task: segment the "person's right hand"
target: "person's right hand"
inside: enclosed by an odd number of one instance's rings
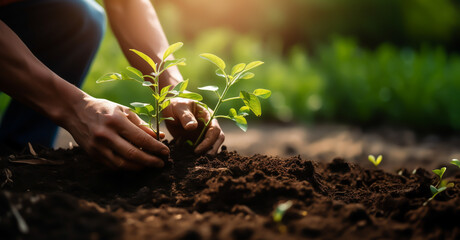
[[[64,126],[71,134],[79,145],[92,157],[115,169],[138,170],[145,167],[163,167],[164,165],[161,155],[165,156],[169,155],[169,148],[165,145],[156,139],[155,134],[149,127],[142,125],[146,123],[141,119],[127,107],[115,103],[107,100],[94,98],[89,96],[75,105],[74,119],[67,119]]]

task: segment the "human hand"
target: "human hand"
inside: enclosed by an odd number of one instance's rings
[[[210,113],[203,107],[197,104],[194,101],[186,99],[172,99],[170,105],[163,111],[164,117],[171,117],[175,119],[174,121],[170,120],[165,121],[168,129],[172,136],[180,142],[187,140],[196,140],[205,124],[201,120],[196,119],[203,119],[207,122],[210,118]],[[208,129],[203,140],[195,149],[195,153],[205,153],[215,155],[226,138],[216,119],[213,119],[211,123],[209,124]]]
[[[66,129],[71,133],[77,143],[92,157],[115,169],[137,170],[147,167],[163,167],[164,163],[160,156],[169,156],[169,151],[168,147],[156,139],[156,135],[149,127],[142,125],[146,123],[141,119],[127,107],[115,103],[104,99],[97,99],[89,96],[75,106],[76,119],[69,119],[67,124],[63,124]],[[164,133],[160,133],[160,137],[164,137]]]

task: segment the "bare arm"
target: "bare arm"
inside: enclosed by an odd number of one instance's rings
[[[142,52],[153,58],[155,62],[160,63],[163,53],[169,45],[166,37],[164,33],[157,15],[152,5],[149,0],[104,0],[105,7],[111,27],[118,41],[123,52],[130,63],[137,68],[146,74],[152,73],[152,69],[141,59],[128,50],[134,48]],[[160,82],[161,87],[168,85],[175,85],[184,79],[176,66],[165,71]]]
[[[48,117],[54,122],[68,130],[73,136],[79,145],[93,157],[115,168],[137,169],[146,166],[154,166],[161,167],[163,163],[161,159],[138,149],[139,146],[149,152],[160,154],[168,154],[169,150],[166,146],[154,139],[152,131],[141,127],[142,121],[126,107],[105,100],[93,98],[76,87],[58,76],[37,59],[15,33],[4,23],[0,20],[0,68],[3,72],[0,76],[0,89],[9,95]]]

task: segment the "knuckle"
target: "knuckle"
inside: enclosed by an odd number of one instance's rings
[[[126,154],[126,158],[130,160],[136,159],[138,151],[139,151],[138,149],[134,147],[131,147],[127,149]]]
[[[105,125],[110,126],[117,126],[119,124],[120,120],[120,115],[116,114],[105,114],[104,117],[105,122],[104,120]]]

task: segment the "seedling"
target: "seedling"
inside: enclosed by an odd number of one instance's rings
[[[284,215],[288,209],[292,207],[293,203],[293,202],[289,200],[288,202],[282,203],[278,205],[273,213],[273,221],[277,223],[279,223],[281,222]]]
[[[158,64],[153,61],[149,56],[135,49],[131,49],[129,50],[136,54],[149,64],[153,71],[149,74],[145,75],[142,72],[135,68],[130,66],[118,73],[110,73],[106,74],[97,80],[96,83],[101,83],[120,80],[131,80],[136,82],[145,87],[148,87],[152,92],[153,100],[153,104],[149,103],[135,102],[131,103],[132,111],[141,116],[145,116],[147,119],[147,124],[156,134],[158,140],[160,140],[159,127],[161,122],[165,120],[175,120],[171,118],[163,118],[160,114],[165,108],[169,106],[171,100],[178,97],[190,99],[196,101],[201,101],[202,97],[200,94],[187,91],[188,80],[179,83],[173,89],[171,84],[160,89],[159,79],[161,74],[167,69],[174,66],[181,66],[185,65],[185,58],[171,60],[167,60],[168,57],[182,47],[183,43],[179,42],[169,46],[164,53],[161,62]]]
[[[379,155],[376,160],[375,157],[373,155],[369,155],[368,158],[368,160],[374,164],[375,167],[376,165],[376,167],[380,164],[383,159],[382,155]]]
[[[430,190],[432,194],[432,195],[428,200],[423,203],[423,206],[426,206],[428,203],[429,202],[435,198],[435,196],[444,191],[448,188],[454,186],[454,183],[450,183],[446,180],[443,180],[442,177],[446,170],[446,167],[442,167],[441,169],[435,169],[431,171],[436,174],[438,176],[439,180],[436,186],[430,185]]]
[[[460,168],[460,161],[457,159],[452,159],[452,161],[450,163]]]
[[[229,75],[225,71],[226,65],[224,61],[216,55],[208,53],[202,53],[200,57],[211,62],[217,66],[216,75],[225,79],[225,87],[223,91],[219,93],[219,88],[213,85],[209,86],[199,87],[198,89],[205,91],[210,91],[215,93],[218,99],[218,100],[213,110],[211,116],[207,122],[205,122],[205,126],[193,145],[195,146],[200,142],[204,135],[207,128],[213,119],[218,118],[226,118],[234,121],[238,127],[244,131],[247,131],[247,122],[245,117],[252,111],[256,116],[260,116],[262,112],[259,98],[266,99],[270,97],[272,91],[265,89],[255,89],[252,93],[245,91],[240,91],[239,96],[235,97],[225,98],[226,95],[230,88],[243,79],[252,79],[256,75],[248,71],[264,64],[260,61],[254,61],[247,64],[241,63],[234,65]],[[234,108],[230,108],[228,115],[216,115],[222,103],[231,101],[241,99],[245,106],[240,107],[238,111]],[[203,106],[209,111],[210,109],[206,104],[200,103]]]

